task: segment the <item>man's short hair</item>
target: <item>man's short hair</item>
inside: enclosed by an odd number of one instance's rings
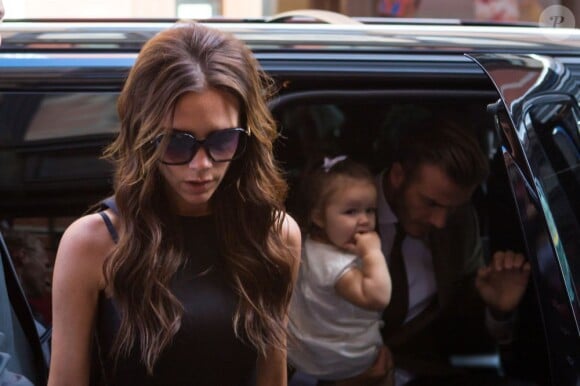
[[[487,176],[489,172],[489,161],[483,152],[482,147],[469,129],[445,119],[432,118],[418,123],[404,132],[400,134],[398,142],[394,149],[393,161],[401,163],[406,174],[413,178],[419,167],[425,164],[437,165],[457,184],[464,187],[471,187],[480,184]]]

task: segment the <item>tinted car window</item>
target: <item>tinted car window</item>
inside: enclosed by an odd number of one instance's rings
[[[580,254],[580,199],[580,131],[579,124],[580,116],[576,100],[567,96],[546,98],[537,102],[528,110],[527,119],[530,136],[537,136],[537,146],[541,146],[543,157],[537,157],[537,173],[541,207],[546,217],[554,246],[562,270],[567,271],[568,275],[574,282],[565,283],[572,301],[575,297],[575,284],[580,283],[580,263],[577,258]]]
[[[81,92],[46,91],[42,92],[0,92],[0,176],[0,189],[5,199],[0,205],[4,216],[34,216],[40,214],[39,209],[46,210],[46,201],[49,196],[65,205],[49,206],[57,215],[78,215],[88,207],[87,194],[91,196],[90,201],[94,202],[109,193],[111,165],[100,157],[103,150],[119,127],[116,106],[118,92],[88,91]],[[16,205],[14,200],[21,202]]]
[[[5,92],[0,95],[0,142],[6,145],[16,145],[34,141],[76,137],[112,133],[118,131],[118,118],[116,112],[117,93],[11,93]]]
[[[350,96],[346,94],[329,102],[327,97],[317,101],[307,100],[299,100],[277,106],[274,111],[280,127],[281,137],[276,145],[276,155],[285,169],[291,188],[288,205],[291,212],[301,207],[297,193],[301,174],[315,161],[323,156],[345,154],[370,166],[372,172],[377,173],[388,165],[399,133],[411,130],[418,130],[417,122],[443,116],[456,123],[458,128],[474,132],[486,154],[491,157],[496,148],[492,118],[486,112],[487,98],[459,102],[443,99],[431,102],[408,101],[402,102],[389,98],[378,98],[374,101],[367,99],[357,100],[354,93]]]

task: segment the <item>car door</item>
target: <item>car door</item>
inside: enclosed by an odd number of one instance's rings
[[[480,65],[495,85],[500,96],[500,101],[491,107],[498,133],[503,139],[502,152],[525,241],[544,331],[549,361],[550,383],[554,385],[577,385],[580,381],[580,306],[577,287],[580,283],[580,110],[578,103],[580,91],[576,80],[562,64],[548,57],[537,55],[476,54],[469,56]]]

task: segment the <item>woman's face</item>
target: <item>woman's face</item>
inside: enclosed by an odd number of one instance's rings
[[[171,204],[180,215],[198,216],[210,213],[209,201],[225,175],[230,163],[226,162],[213,162],[204,148],[200,147],[189,163],[178,165],[169,165],[159,162],[159,169],[166,182],[167,196],[172,200]],[[188,92],[181,96],[178,100],[175,107],[172,124],[173,129],[190,134],[197,139],[203,140],[211,133],[239,126],[239,106],[237,100],[228,93],[210,88],[200,93]]]

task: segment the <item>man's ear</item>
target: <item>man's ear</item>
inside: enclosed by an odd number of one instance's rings
[[[405,172],[401,163],[399,162],[394,162],[389,171],[389,178],[391,186],[395,188],[400,188],[403,184],[405,180]]]

